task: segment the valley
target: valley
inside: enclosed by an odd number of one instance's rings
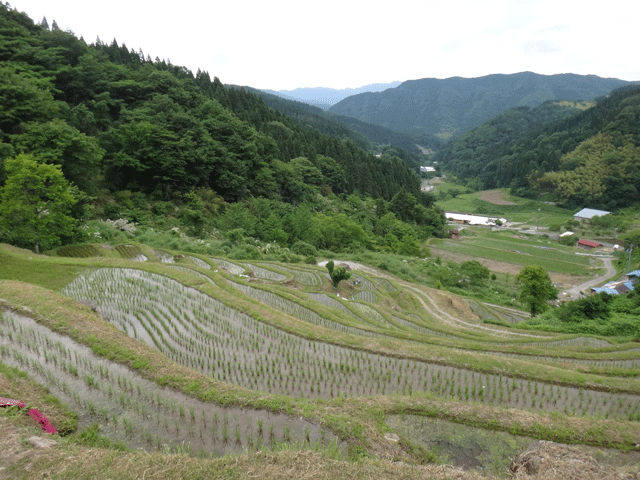
[[[0,479],[326,478],[331,479],[640,479],[640,248],[640,87],[634,82],[591,75],[518,73],[471,78],[419,79],[338,91],[320,88],[281,92],[322,108],[249,87],[224,84],[218,77],[128,48],[122,40],[88,42],[45,18],[38,22],[0,1],[0,453]],[[43,413],[56,433],[40,418],[27,412]]]

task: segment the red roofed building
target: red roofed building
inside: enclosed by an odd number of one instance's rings
[[[578,243],[578,247],[587,248],[587,249],[596,248],[600,246],[601,246],[601,244],[597,242],[583,239],[579,239]]]

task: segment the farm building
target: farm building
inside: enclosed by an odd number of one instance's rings
[[[601,246],[601,244],[597,242],[583,239],[579,239],[578,242],[578,247],[589,249],[596,248],[600,246]]]
[[[433,167],[429,166],[420,166],[420,172],[423,173],[431,173],[436,171],[437,170]]]
[[[636,284],[640,278],[640,270],[636,270],[626,274],[628,281],[629,281],[633,284]]]
[[[601,287],[591,287],[591,293],[595,294],[603,292],[613,295],[618,295],[627,293],[634,290],[634,284],[630,281],[619,281],[615,282],[610,282]]]
[[[586,208],[584,208],[578,212],[573,216],[575,220],[579,221],[592,219],[593,217],[602,216],[609,214],[610,212],[606,211]]]
[[[496,225],[496,221],[498,220],[502,223],[506,223],[506,219],[502,218],[490,217],[474,215],[460,214],[456,213],[446,212],[445,216],[447,220],[456,223],[468,225],[476,225],[491,226]]]
[[[636,270],[626,274],[627,280],[622,280],[610,282],[600,287],[591,287],[591,293],[594,294],[602,292],[614,295],[624,294],[634,290],[634,286],[640,277],[640,270]]]

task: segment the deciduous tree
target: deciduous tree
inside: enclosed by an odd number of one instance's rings
[[[61,239],[72,235],[77,222],[70,214],[77,201],[72,188],[62,174],[60,166],[39,163],[23,153],[15,158],[6,160],[7,181],[0,191],[0,232],[11,241],[21,246],[32,246],[35,252],[39,253],[40,247],[53,248],[61,243]]]
[[[334,288],[337,289],[339,282],[343,280],[347,280],[351,277],[351,273],[346,271],[346,268],[341,266],[335,267],[334,263],[331,259],[326,265],[328,271],[332,281]]]
[[[557,299],[558,291],[553,285],[547,272],[542,267],[535,265],[529,265],[520,271],[516,277],[516,281],[520,286],[519,300],[528,305],[531,315],[535,316],[547,309],[547,301]]]

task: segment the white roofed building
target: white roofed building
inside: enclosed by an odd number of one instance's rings
[[[606,211],[586,208],[584,208],[575,214],[574,215],[574,219],[579,221],[584,220],[588,220],[594,217],[607,215],[611,212]]]
[[[450,221],[461,224],[472,225],[493,226],[497,224],[496,221],[498,220],[502,223],[506,223],[506,219],[502,218],[481,216],[475,215],[462,214],[446,212],[445,216],[449,222]]]

